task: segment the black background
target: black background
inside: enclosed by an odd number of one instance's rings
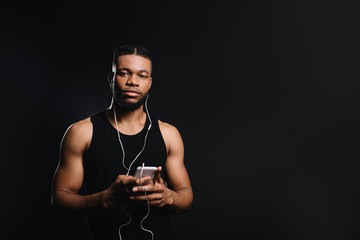
[[[360,24],[359,5],[349,1],[298,1],[128,1],[100,2],[72,1],[34,3],[34,1],[2,3],[0,8],[1,36],[0,54],[1,80],[1,143],[0,178],[1,199],[0,219],[2,239],[89,239],[84,220],[54,216],[50,210],[51,181],[58,162],[58,148],[63,135],[69,125],[107,107],[110,102],[110,92],[107,80],[113,49],[120,45],[131,43],[141,44],[149,49],[155,59],[152,92],[149,101],[150,112],[180,129],[186,148],[186,162],[195,194],[195,200],[191,212],[173,217],[178,239],[359,239],[359,154],[358,150],[360,129],[358,108],[360,103],[359,89]]]

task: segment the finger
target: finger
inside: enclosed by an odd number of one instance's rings
[[[141,184],[149,181],[150,179],[151,181],[151,177],[146,176],[142,178],[136,178],[132,176],[123,176],[120,180],[118,177],[117,182],[124,184],[123,185],[131,186],[140,185],[140,181],[141,183]]]
[[[123,176],[119,178],[118,178],[115,184],[116,190],[119,191],[121,190],[127,192],[125,193],[129,193],[132,192],[132,188],[138,184],[139,179],[135,178],[131,176]]]
[[[165,205],[165,203],[161,200],[152,200],[154,201],[150,201],[149,204],[156,207],[161,207]]]
[[[154,183],[163,183],[163,181],[161,177],[161,172],[162,168],[163,167],[159,166],[156,171],[155,174],[154,179]]]
[[[162,197],[155,197],[154,199],[150,199],[148,200],[150,205],[158,207],[161,207],[165,205],[165,202],[162,195],[160,196]]]
[[[162,199],[162,194],[156,193],[152,194],[146,195],[134,195],[130,196],[130,199],[138,201],[144,201],[148,200],[149,202],[153,201],[157,201]]]
[[[157,192],[160,193],[164,191],[163,185],[159,184],[147,184],[149,185],[140,186],[136,186],[132,188],[132,191],[135,192],[146,192],[153,193]]]
[[[136,180],[136,185],[140,186],[139,185],[149,184],[147,183],[153,179],[149,176],[145,176],[141,178],[135,178]]]
[[[122,175],[118,175],[116,180],[113,182],[112,187],[114,190],[118,190],[124,187],[124,185],[125,185],[129,182],[131,178],[130,176]]]
[[[138,179],[131,176],[128,176],[128,178],[124,179],[123,184],[127,186],[128,187],[132,187],[136,185],[137,185],[138,181]]]
[[[144,186],[136,186],[132,188],[132,191],[135,192],[152,192],[153,190],[153,186],[155,185],[146,185]]]

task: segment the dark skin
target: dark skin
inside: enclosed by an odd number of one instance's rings
[[[166,207],[171,213],[182,213],[190,208],[193,198],[193,194],[188,174],[184,165],[184,147],[180,134],[176,128],[169,124],[159,121],[160,130],[164,140],[167,152],[167,157],[164,169],[168,177],[168,186],[165,185],[161,175],[162,168],[158,166],[153,182],[144,186],[138,186],[142,183],[150,181],[149,176],[141,179],[126,175],[118,175],[110,187],[101,192],[83,196],[79,194],[84,178],[83,161],[86,161],[85,154],[89,149],[92,137],[92,124],[89,117],[70,126],[66,132],[60,146],[60,158],[58,167],[54,176],[53,185],[53,205],[81,215],[90,215],[106,209],[117,207],[125,207],[131,204],[143,204],[147,198],[152,206],[159,207]],[[133,55],[124,55],[119,57],[115,78],[112,77],[114,73],[110,74],[109,84],[114,78],[117,90],[128,103],[135,103],[148,92],[152,84],[151,71],[151,61],[141,56]],[[118,108],[114,101],[106,111],[106,115],[110,123],[122,133],[130,135],[138,133],[145,126],[146,116],[142,106],[138,109],[125,111]],[[116,111],[117,126],[115,123],[114,107]],[[146,198],[144,194],[146,190]]]

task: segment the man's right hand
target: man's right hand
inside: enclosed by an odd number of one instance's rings
[[[142,181],[141,182],[147,182],[151,180],[151,177],[147,176],[140,179],[132,176],[124,175],[118,175],[117,179],[112,183],[110,187],[103,192],[102,199],[103,206],[106,208],[119,207],[124,207],[129,206],[131,202],[130,197],[130,196],[134,196],[134,192],[132,190],[134,186],[138,186],[140,185],[140,180]]]

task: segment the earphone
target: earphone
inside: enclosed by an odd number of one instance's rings
[[[129,175],[131,168],[133,164],[143,151],[145,149],[147,137],[152,125],[152,121],[148,110],[147,104],[149,95],[147,95],[145,102],[145,110],[150,123],[147,130],[144,140],[144,144],[142,149],[141,150],[130,164],[129,167],[126,167],[125,164],[125,151],[120,137],[119,128],[117,123],[116,112],[114,105],[113,107],[114,119],[115,121],[118,138],[122,151],[123,155],[122,159],[122,163],[123,167],[127,170],[127,174],[125,175]],[[111,85],[112,89],[113,98],[112,101],[114,104],[115,86],[115,71],[114,74]],[[114,67],[113,65],[113,69],[114,71]]]
[[[132,161],[128,167],[125,166],[125,152],[121,139],[118,125],[117,120],[115,106],[113,106],[114,122],[115,120],[116,130],[117,134],[119,143],[121,147],[122,153],[122,164],[123,166],[127,171],[126,175],[129,175],[132,166],[144,150],[146,146],[147,137],[152,125],[152,121],[148,110],[147,104],[149,95],[146,96],[145,105],[145,110],[150,123],[147,129],[144,139],[144,143],[142,148],[140,151]],[[140,224],[141,229],[146,232],[150,233],[152,237],[151,239],[153,240],[154,239],[154,235],[152,231],[144,228],[143,225],[143,221],[149,216],[150,212],[150,204],[145,191],[144,193],[147,203],[147,213],[141,221]],[[112,65],[113,77],[111,81],[112,97],[112,102],[114,105],[115,91],[115,84],[116,68],[115,64]],[[122,208],[123,212],[129,217],[129,222],[122,224],[119,228],[119,236],[120,240],[122,240],[121,233],[121,228],[125,226],[130,224],[132,222],[132,218],[131,215]],[[143,162],[142,165],[141,172],[139,177],[140,183],[139,182],[140,187],[142,186],[141,181],[144,166]]]
[[[147,212],[145,216],[142,219],[140,223],[140,226],[142,230],[151,234],[151,240],[155,239],[154,238],[154,235],[152,231],[143,227],[143,221],[149,216],[150,212],[150,204],[146,194],[147,194],[146,189],[144,192],[145,199],[146,197],[147,205]],[[124,208],[122,208],[123,212],[129,217],[129,221],[126,223],[122,224],[119,228],[119,236],[120,240],[122,240],[121,233],[121,228],[130,224],[132,220],[132,219],[131,215],[127,212],[126,212]],[[141,170],[139,178],[139,186],[142,187],[141,179],[143,176],[144,163],[142,163]]]
[[[143,225],[142,226],[144,220],[149,216],[150,212],[150,204],[146,194],[147,194],[146,189],[144,192],[145,199],[146,197],[147,205],[147,213],[141,221],[140,224],[141,229],[146,232],[149,232],[151,234],[152,238],[152,240],[154,239],[154,235],[152,231],[149,230],[144,228]],[[140,172],[139,181],[139,185],[142,186],[141,181],[142,176],[144,167],[144,163],[142,163],[141,174]]]

